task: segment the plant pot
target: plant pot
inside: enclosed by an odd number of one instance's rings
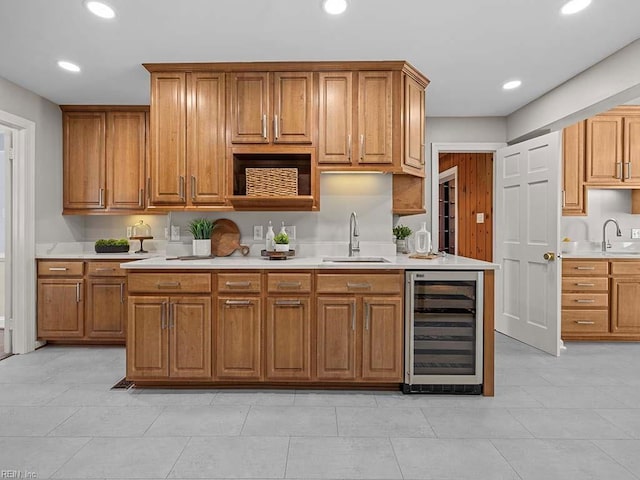
[[[101,246],[95,246],[95,249],[96,253],[125,253],[129,252],[130,245],[123,246],[117,245],[103,245]]]
[[[399,254],[405,254],[409,253],[408,246],[408,240],[406,239],[397,239],[396,242],[396,253]]]
[[[275,244],[275,251],[278,252],[288,252],[289,250],[289,244]]]
[[[207,257],[211,255],[211,239],[194,239],[192,245],[192,255],[197,256]]]

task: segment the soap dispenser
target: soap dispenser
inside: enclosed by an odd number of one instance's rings
[[[275,244],[274,239],[275,235],[273,229],[272,223],[273,222],[269,221],[265,238],[266,244],[266,251],[269,252],[273,252],[275,249]]]

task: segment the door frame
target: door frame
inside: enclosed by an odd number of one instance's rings
[[[458,213],[458,166],[456,165],[444,171],[439,173],[438,191],[441,184],[453,180],[455,184],[455,200],[454,204],[455,212],[454,218],[455,226],[454,233],[455,231],[455,251],[456,256],[458,251],[458,220],[459,222]],[[438,220],[440,214],[438,208]],[[431,211],[436,211],[433,207]],[[438,201],[439,203],[439,194],[438,192]]]
[[[34,350],[38,344],[36,340],[36,303],[35,288],[36,284],[35,265],[35,174],[36,126],[35,122],[0,110],[0,125],[12,131],[13,153],[11,183],[12,188],[10,238],[7,246],[12,251],[6,256],[8,260],[5,266],[10,272],[12,288],[10,298],[6,299],[5,323],[12,331],[12,353],[26,353]]]

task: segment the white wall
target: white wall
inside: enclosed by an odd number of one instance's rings
[[[62,121],[61,112],[57,105],[5,79],[0,76],[0,110],[13,114],[32,121],[36,124],[35,178],[36,188],[36,243],[49,242],[76,241],[83,237],[84,217],[62,217]]]

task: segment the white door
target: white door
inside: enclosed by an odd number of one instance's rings
[[[496,178],[496,249],[494,261],[502,265],[496,276],[496,330],[525,343],[554,355],[559,355],[560,343],[560,285],[561,265],[558,259],[561,209],[560,194],[561,156],[561,132],[555,132],[501,149],[497,151]]]

